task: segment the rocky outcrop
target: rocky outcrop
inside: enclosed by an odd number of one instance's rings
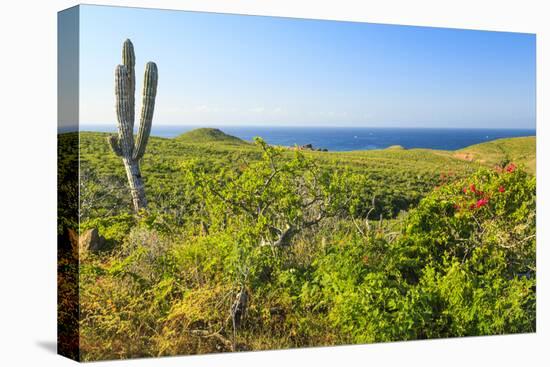
[[[93,228],[86,231],[80,235],[79,240],[79,244],[80,254],[88,252],[96,253],[104,249],[106,242],[104,237],[100,235],[97,229]]]
[[[310,143],[304,145],[298,146],[298,150],[306,150],[317,151],[321,151],[328,152],[328,149],[324,148],[316,148]]]

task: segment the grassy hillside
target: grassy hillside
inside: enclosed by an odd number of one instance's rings
[[[535,152],[535,138],[511,138],[475,145],[455,152],[395,147],[379,150],[344,152],[330,152],[302,151],[303,155],[312,159],[322,168],[332,171],[350,170],[363,176],[365,180],[364,197],[371,201],[374,197],[376,208],[372,214],[392,217],[414,205],[435,187],[450,181],[467,176],[483,166],[492,167],[506,158],[518,164],[524,164],[530,172],[534,172]],[[141,165],[144,179],[150,195],[156,199],[152,204],[158,209],[167,210],[180,203],[189,204],[190,196],[185,194],[184,188],[188,185],[182,168],[194,161],[200,161],[213,171],[221,167],[245,167],[261,158],[261,151],[258,146],[226,134],[217,129],[202,128],[190,131],[172,139],[152,137]],[[112,192],[124,192],[126,183],[123,166],[108,146],[106,138],[109,134],[82,132],[81,137],[81,167],[84,173],[103,183],[108,182]],[[113,210],[110,195],[105,195],[102,200],[94,201],[94,207],[89,209],[97,213],[126,211],[130,206],[129,198],[122,194],[117,200],[118,205]],[[282,155],[290,160],[296,153],[293,149],[283,150]]]
[[[173,139],[151,138],[141,164],[148,202],[147,211],[134,216],[122,161],[110,150],[104,133],[81,133],[80,190],[80,230],[97,229],[108,245],[102,251],[81,253],[79,269],[80,320],[82,359],[87,360],[267,349],[494,334],[534,332],[536,320],[535,215],[534,138],[504,139],[453,151],[393,148],[380,150],[348,152],[300,151],[268,145],[264,142],[248,143],[215,129],[196,129]],[[230,312],[244,293],[247,303],[241,320]],[[495,171],[495,164],[507,165]]]
[[[228,145],[242,145],[249,144],[244,141],[236,137],[229,135],[218,129],[212,128],[198,128],[182,134],[175,138],[177,140],[181,142],[198,144],[215,143],[222,143]]]
[[[460,159],[473,160],[489,166],[500,165],[509,162],[516,162],[516,164],[523,164],[530,173],[534,174],[536,167],[536,138],[534,137],[524,137],[500,139],[485,143],[470,146],[455,152],[454,156]]]

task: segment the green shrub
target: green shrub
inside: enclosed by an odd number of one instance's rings
[[[380,244],[376,245],[372,236],[361,241],[353,241],[344,246],[331,249],[328,254],[316,261],[314,284],[304,287],[304,298],[310,298],[313,293],[318,304],[327,310],[332,323],[343,332],[352,335],[354,342],[388,341],[440,337],[528,332],[535,330],[535,179],[512,165],[500,172],[484,170],[467,179],[439,188],[422,200],[417,208],[412,210],[405,221],[403,234],[394,242],[382,245],[384,256],[379,255]]]
[[[338,153],[306,152],[272,147],[259,140],[254,144],[205,144],[153,138],[142,163],[150,205],[140,216],[133,216],[128,202],[102,183],[124,182],[124,173],[99,134],[82,134],[82,167],[87,171],[86,197],[92,205],[82,214],[81,230],[96,228],[112,245],[110,250],[80,258],[79,280],[81,343],[84,360],[281,348],[535,331],[535,238],[535,177],[510,164],[498,170],[479,169],[478,163],[458,160],[446,153],[421,150],[399,150]],[[229,312],[238,292],[244,288],[249,295],[248,309],[240,329],[233,330]]]

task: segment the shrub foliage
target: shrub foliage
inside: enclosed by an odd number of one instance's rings
[[[151,139],[152,161],[144,161],[151,208],[140,216],[131,215],[129,202],[117,193],[122,172],[110,157],[100,162],[93,153],[106,147],[98,146],[83,155],[82,164],[86,177],[80,188],[88,205],[82,213],[81,229],[97,228],[111,245],[109,250],[83,257],[80,264],[80,343],[85,360],[297,347],[477,335],[535,332],[536,282],[535,253],[535,177],[511,163],[497,169],[460,161],[452,164],[433,153],[433,163],[409,163],[422,152],[388,151],[385,160],[402,153],[407,157],[399,165],[364,157],[359,154],[341,157],[334,153],[310,153],[274,147],[257,138],[255,146],[229,144],[227,150],[188,142],[180,151],[177,140],[161,142]],[[245,292],[249,298],[240,324],[231,321],[235,302]],[[98,144],[101,139],[85,135],[83,141]],[[163,160],[155,152],[166,152]]]

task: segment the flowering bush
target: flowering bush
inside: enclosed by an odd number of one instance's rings
[[[333,324],[351,337],[351,342],[367,342],[457,336],[528,332],[535,331],[535,271],[535,179],[511,163],[502,171],[482,170],[467,179],[439,188],[422,200],[417,208],[412,210],[404,222],[404,228],[397,240],[387,240],[388,236],[373,234],[332,251],[318,261],[314,279],[305,289],[308,296],[317,294],[317,300],[330,310],[329,317]]]

